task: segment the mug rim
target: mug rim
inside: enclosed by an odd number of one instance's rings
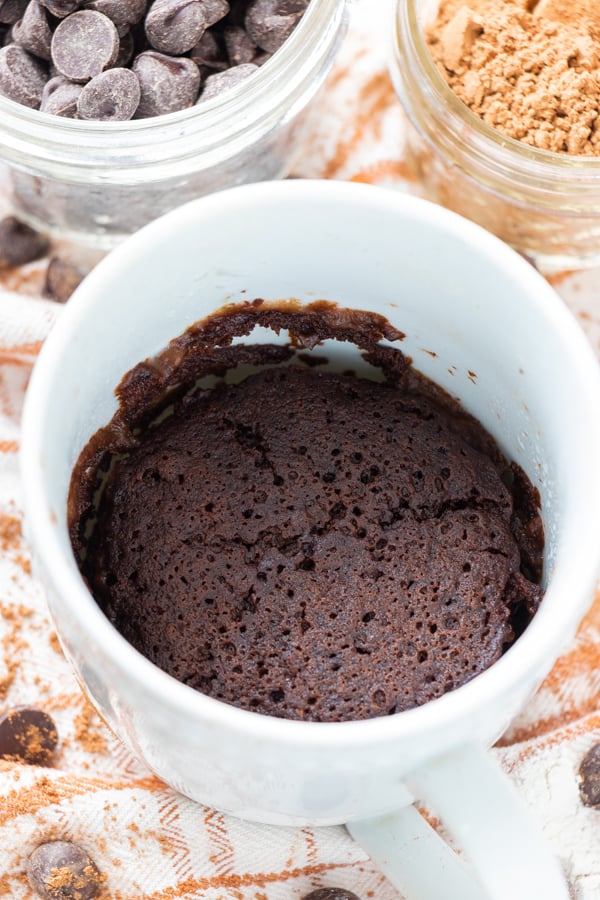
[[[21,460],[27,533],[34,551],[62,602],[87,635],[135,687],[140,696],[155,696],[176,713],[277,742],[326,747],[350,742],[354,747],[391,742],[462,719],[513,688],[518,681],[544,676],[564,646],[567,623],[579,622],[587,607],[600,564],[600,548],[595,538],[600,530],[600,483],[592,463],[600,457],[600,369],[588,340],[560,297],[530,264],[492,234],[455,213],[423,199],[365,184],[302,179],[244,185],[194,200],[170,212],[136,232],[98,264],[73,295],[44,344],[33,371],[23,410]],[[45,478],[40,451],[44,444],[43,409],[69,341],[88,309],[100,301],[106,289],[133,260],[145,256],[146,248],[178,227],[194,226],[215,213],[222,217],[228,209],[239,215],[240,204],[277,204],[295,196],[306,206],[313,201],[352,205],[371,204],[404,218],[425,222],[434,229],[458,236],[492,263],[508,268],[530,302],[559,335],[570,362],[581,378],[579,404],[590,413],[586,420],[588,472],[579,477],[592,479],[577,501],[586,511],[576,558],[551,577],[544,597],[559,592],[575,598],[549,615],[543,604],[526,630],[500,659],[468,682],[434,700],[390,716],[338,722],[314,722],[281,718],[246,710],[208,696],[180,682],[150,661],[126,641],[101,611],[77,569],[77,575],[61,549],[53,513],[45,489]]]

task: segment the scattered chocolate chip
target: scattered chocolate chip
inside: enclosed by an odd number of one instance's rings
[[[248,35],[254,43],[266,51],[272,53],[279,49],[292,32],[308,6],[308,0],[251,0],[245,16],[245,25]]]
[[[27,875],[31,886],[43,900],[92,900],[100,893],[104,879],[90,856],[78,845],[68,841],[53,841],[39,845],[29,857],[26,865]]]
[[[131,119],[136,111],[140,101],[141,94],[139,80],[134,71],[124,68],[113,68],[94,77],[89,83],[85,85],[79,97],[77,108],[79,118],[106,121],[125,121]]]
[[[173,54],[182,54],[192,49],[199,40],[208,26],[203,3],[199,0],[155,0],[146,16],[145,29],[148,40],[154,49],[164,53]]]
[[[114,64],[119,50],[119,36],[115,25],[107,16],[93,10],[82,10],[71,15],[61,21],[53,34],[51,45],[52,60],[58,71],[74,82],[86,82]]]
[[[42,710],[32,707],[15,707],[0,717],[0,757],[36,765],[48,765],[58,742],[58,735],[52,718]]]
[[[0,23],[12,25],[21,19],[25,12],[29,0],[0,0]]]
[[[84,278],[84,274],[79,268],[69,261],[54,256],[50,261],[47,269],[44,290],[44,296],[57,302],[64,303],[69,299],[72,294]]]
[[[97,11],[107,16],[117,27],[126,26],[130,26],[139,22],[142,18],[148,5],[147,0],[88,0],[88,2],[84,2],[84,8]]]
[[[245,64],[229,68],[222,72],[218,72],[206,78],[200,98],[199,103],[213,98],[239,84],[259,69],[255,64]]]
[[[49,243],[45,237],[14,217],[10,216],[0,220],[0,268],[12,268],[35,260],[45,255],[48,249]]]
[[[25,50],[15,44],[11,44],[0,49],[0,94],[14,101],[31,108],[39,108],[44,86],[48,78],[47,70],[40,61],[38,61]]]
[[[67,118],[75,118],[77,114],[77,102],[83,86],[70,81],[62,75],[57,75],[49,80],[44,88],[41,101],[40,110],[47,113]]]
[[[50,61],[51,57],[50,51],[52,36],[45,9],[37,0],[31,0],[28,5],[21,20],[14,25],[12,32],[12,39],[18,45],[43,60]]]
[[[579,787],[580,796],[583,804],[590,807],[600,807],[600,743],[593,746],[586,754],[581,764],[579,771],[581,780]]]
[[[360,900],[360,898],[354,893],[345,889],[339,888],[322,888],[313,891],[303,897],[302,900]]]
[[[193,60],[186,58],[175,58],[153,51],[148,51],[138,55],[133,64],[133,70],[138,77],[141,91],[141,99],[135,117],[140,118],[150,117],[180,110],[194,105],[198,94],[200,83],[200,72]]]

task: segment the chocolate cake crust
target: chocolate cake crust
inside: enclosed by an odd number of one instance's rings
[[[507,464],[483,428],[418,379],[411,379],[407,363],[387,367],[397,375],[380,382],[293,365],[280,365],[251,375],[240,383],[179,392],[167,416],[141,429],[125,453],[112,457],[91,534],[84,538],[86,515],[73,518],[74,541],[83,572],[98,603],[122,635],[158,666],[197,690],[246,709],[294,719],[338,721],[386,715],[420,705],[468,681],[499,658],[536,611],[542,591],[534,581],[543,539],[534,490],[517,467]]]

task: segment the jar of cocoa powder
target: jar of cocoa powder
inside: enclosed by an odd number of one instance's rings
[[[279,49],[247,79],[199,104],[167,114],[125,121],[92,121],[47,114],[0,95],[0,190],[9,192],[9,202],[19,218],[58,235],[107,249],[154,218],[196,197],[242,183],[285,177],[290,168],[299,144],[303,114],[328,73],[346,29],[346,0],[310,0],[301,19]]]
[[[527,256],[545,273],[600,264],[600,157],[545,149],[508,136],[471,110],[450,87],[433,57],[427,39],[441,7],[439,0],[400,0],[397,4],[391,72],[395,87],[408,118],[407,155],[411,168],[429,198],[477,222]]]

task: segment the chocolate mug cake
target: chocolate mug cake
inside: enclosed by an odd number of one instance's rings
[[[540,603],[543,533],[537,492],[518,465],[507,461],[484,428],[438,387],[417,373],[397,345],[404,337],[380,315],[346,310],[324,302],[303,306],[255,302],[223,310],[189,329],[157,357],[139,364],[120,382],[118,413],[87,444],[73,473],[69,501],[70,536],[82,571],[98,604],[124,637],[155,664],[191,687],[239,707],[270,715],[324,722],[360,719],[392,714],[427,702],[464,683],[494,663],[524,630]],[[327,339],[352,342],[373,367],[372,377],[322,370],[325,358],[304,353]],[[257,325],[290,333],[288,345],[237,343]],[[201,380],[216,375],[216,385]]]

